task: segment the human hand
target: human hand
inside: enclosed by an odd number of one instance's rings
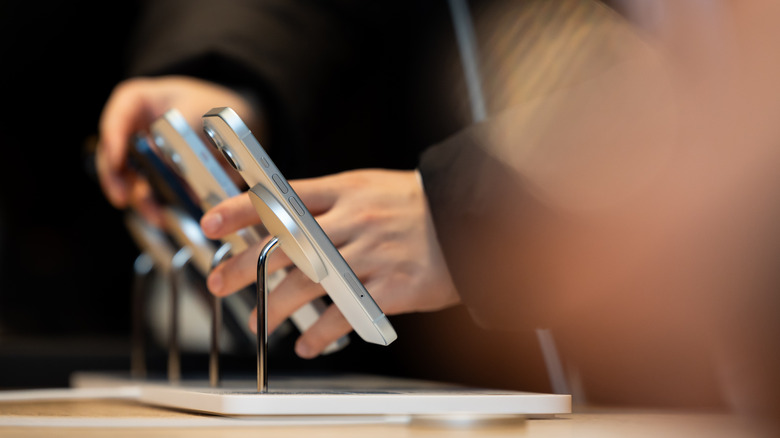
[[[151,187],[146,180],[135,173],[128,165],[128,141],[134,133],[147,131],[150,124],[170,109],[177,108],[196,132],[200,132],[201,116],[213,107],[228,106],[234,109],[251,125],[260,123],[260,114],[247,98],[233,90],[214,83],[184,76],[165,76],[153,78],[133,78],[120,83],[113,91],[102,112],[99,124],[100,137],[96,155],[96,165],[100,184],[108,200],[117,208],[134,207],[148,220],[158,225],[162,224],[160,208],[153,199]]]
[[[291,185],[380,307],[387,315],[421,311],[433,311],[457,304],[460,300],[440,250],[422,187],[415,171],[358,170],[317,178],[291,181]],[[273,330],[297,309],[326,292],[319,284],[313,282],[298,269],[293,269],[268,297],[268,329]],[[224,201],[207,212],[201,220],[201,227],[208,238],[216,239],[261,221],[245,193]],[[218,266],[208,278],[208,287],[215,295],[225,296],[255,282],[257,257],[265,241],[254,247],[235,256]],[[296,353],[303,358],[315,358],[331,343],[352,330],[351,326],[335,306],[331,306],[296,342]],[[269,260],[268,271],[272,272],[290,265],[290,260],[278,251]],[[254,313],[250,320],[250,327],[256,332]]]

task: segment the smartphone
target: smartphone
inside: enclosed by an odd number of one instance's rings
[[[359,336],[368,342],[387,346],[397,338],[397,334],[387,318],[303,203],[246,125],[231,108],[213,108],[203,116],[203,128],[207,136],[228,162],[241,176],[250,188],[249,192],[254,206],[268,231],[279,238],[280,246],[299,269],[315,282],[320,283]]]
[[[151,124],[151,130],[154,143],[171,167],[184,181],[188,185],[201,209],[205,211],[226,199],[239,195],[241,191],[208,148],[191,128],[178,110],[172,109]],[[261,240],[262,228],[247,227],[230,236],[226,236],[225,241],[231,243],[232,253],[239,253]]]
[[[133,210],[128,210],[124,218],[125,225],[131,236],[139,249],[150,257],[155,267],[165,273],[169,273],[172,267],[171,263],[174,255],[178,249],[173,243],[168,235],[158,228],[149,223],[139,214]]]
[[[153,142],[175,171],[189,186],[204,212],[225,199],[239,195],[241,191],[222,166],[218,157],[214,156],[207,146],[190,126],[178,110],[172,109],[151,124]],[[328,307],[322,299],[316,299],[297,310],[290,318],[299,331],[303,332],[311,326]],[[230,243],[232,253],[238,253],[257,243],[262,241],[262,236],[267,234],[264,228],[248,227],[224,238],[224,242]],[[327,347],[323,354],[328,354],[344,348],[349,342],[349,336],[344,336]],[[284,276],[284,271],[276,271],[269,280],[270,285],[278,284]],[[254,300],[250,297],[250,302],[253,306]]]
[[[155,267],[165,275],[172,275],[172,260],[177,251],[185,244],[193,251],[193,264],[198,265],[207,253],[205,239],[194,237],[192,243],[186,242],[182,244],[182,234],[192,234],[192,219],[177,207],[164,207],[164,219],[166,223],[166,229],[173,230],[167,233],[146,221],[142,216],[133,210],[129,210],[125,215],[125,224],[131,236],[140,250],[150,257]],[[223,322],[237,349],[245,351],[251,351],[254,334],[245,326],[249,316],[249,310],[244,310],[227,301],[228,310],[223,312]],[[204,287],[200,287],[198,297],[203,300],[208,299],[208,293]]]
[[[212,262],[216,253],[219,249],[215,242],[209,239],[203,234],[198,222],[190,215],[180,208],[173,206],[165,206],[163,210],[163,218],[165,227],[169,234],[179,247],[185,247],[190,250],[191,258],[190,263],[201,279],[205,279],[211,269]],[[254,342],[255,336],[248,327],[247,321],[249,321],[252,307],[235,295],[223,298],[222,321],[225,327],[238,347],[244,349],[251,349]],[[212,297],[205,286],[205,281],[198,281],[195,285],[201,299],[207,302]]]
[[[155,150],[153,145],[144,134],[137,134],[132,139],[129,155],[130,164],[149,181],[154,195],[162,206],[165,234],[176,251],[184,246],[189,248],[192,254],[191,265],[202,281],[193,283],[200,299],[208,300],[210,296],[205,287],[205,279],[209,274],[214,254],[219,250],[219,243],[206,238],[201,231],[198,221],[202,215],[202,209],[195,202],[195,195],[189,187],[171,168]],[[245,299],[235,295],[223,299],[223,323],[237,345],[250,347],[255,337],[249,328],[247,322],[250,316],[254,301]],[[135,231],[142,230],[137,226],[130,230],[134,238],[142,236]],[[145,236],[151,236],[147,228]],[[162,266],[171,266],[169,261]]]
[[[202,215],[202,209],[194,202],[194,196],[183,182],[170,168],[155,151],[145,135],[137,134],[132,137],[128,155],[130,166],[134,168],[147,179],[152,189],[154,197],[161,205],[173,205],[181,208],[193,217],[199,219]]]

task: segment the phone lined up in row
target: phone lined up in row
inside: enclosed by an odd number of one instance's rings
[[[219,160],[188,124],[184,117],[177,110],[171,109],[151,125],[152,138],[158,149],[174,171],[181,177],[191,190],[201,208],[205,211],[228,198],[239,195],[241,191],[238,186],[230,177]],[[263,226],[245,228],[224,238],[222,243],[228,243],[234,255],[259,245],[268,234]],[[300,332],[307,330],[321,315],[327,309],[327,305],[323,299],[315,299],[292,314],[290,320]],[[349,342],[349,336],[344,336],[327,347],[323,353],[328,354],[344,348]],[[283,269],[272,274],[269,283],[272,289],[284,279],[286,273]],[[253,298],[248,296],[246,302],[250,309],[254,304]]]
[[[198,301],[208,308],[209,294],[205,286],[205,279],[210,269],[211,260],[218,249],[218,243],[207,239],[200,229],[198,221],[202,215],[202,210],[194,201],[191,191],[163,160],[145,135],[136,135],[131,140],[129,151],[129,164],[145,177],[150,185],[154,196],[161,206],[163,223],[161,228],[151,224],[138,212],[130,209],[125,216],[125,224],[131,236],[139,248],[152,259],[154,266],[167,275],[172,275],[172,256],[181,248],[185,247],[190,251],[191,261],[187,266],[186,273],[200,278],[188,283],[196,289]],[[254,336],[246,323],[251,312],[251,300],[245,293],[232,296],[224,301],[222,321],[233,344],[239,349],[251,349]]]
[[[270,234],[278,238],[282,249],[298,268],[313,281],[321,284],[331,299],[361,338],[370,343],[388,345],[396,339],[396,334],[389,321],[249,129],[231,108],[215,108],[203,116],[203,129],[212,143],[225,158],[226,163],[221,162],[176,109],[170,110],[151,125],[151,139],[157,151],[166,164],[162,167],[152,159],[145,160],[147,176],[173,207],[166,211],[166,227],[172,226],[171,234],[178,244],[194,247],[193,263],[205,278],[211,267],[207,262],[212,260],[220,244],[204,238],[197,224],[201,214],[226,199],[240,194],[241,190],[223,166],[227,164],[235,170],[248,186],[250,197],[262,221],[263,226],[249,227],[224,238],[222,244],[228,244],[233,255],[257,246]],[[290,319],[301,333],[309,328],[328,307],[323,299],[316,299],[296,311]],[[233,300],[233,313],[247,315],[254,303],[248,295],[243,301]],[[339,350],[349,343],[349,336],[344,336],[326,348],[325,354]],[[270,279],[271,286],[282,281],[286,271],[280,269]],[[136,146],[140,149],[150,148],[140,137]],[[235,302],[244,303],[235,309]]]

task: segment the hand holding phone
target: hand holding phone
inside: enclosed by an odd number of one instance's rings
[[[250,188],[250,195],[261,219],[271,233],[280,239],[282,250],[309,279],[321,284],[341,312],[359,336],[368,342],[385,345],[395,340],[397,336],[389,321],[303,203],[248,128],[231,108],[214,108],[203,116],[204,130],[232,167],[237,170]]]
[[[217,159],[189,126],[183,116],[173,108],[152,124],[151,129],[155,144],[174,170],[189,186],[204,211],[229,198],[239,195],[241,192]],[[232,253],[237,254],[262,242],[263,236],[267,234],[263,228],[247,227],[223,238],[223,242],[230,243]],[[319,298],[312,301],[295,311],[290,318],[300,332],[304,332],[317,320],[327,307],[324,301]],[[349,336],[344,336],[328,346],[324,352],[326,354],[338,351],[349,343]],[[284,277],[284,271],[276,271],[270,280],[271,285],[276,284]],[[249,301],[250,306],[254,301]]]

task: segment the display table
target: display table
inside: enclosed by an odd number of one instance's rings
[[[773,435],[758,424],[736,416],[716,413],[665,412],[616,409],[577,409],[571,414],[559,414],[552,418],[504,421],[471,425],[444,424],[426,421],[414,421],[407,423],[384,421],[378,418],[298,417],[293,419],[281,417],[251,418],[230,418],[190,413],[144,405],[131,400],[79,400],[75,401],[32,401],[0,402],[0,436],[5,438],[49,436],[64,437],[176,437],[256,437],[260,436],[289,437],[313,436],[347,438],[352,437],[482,437],[630,437],[768,437]]]

